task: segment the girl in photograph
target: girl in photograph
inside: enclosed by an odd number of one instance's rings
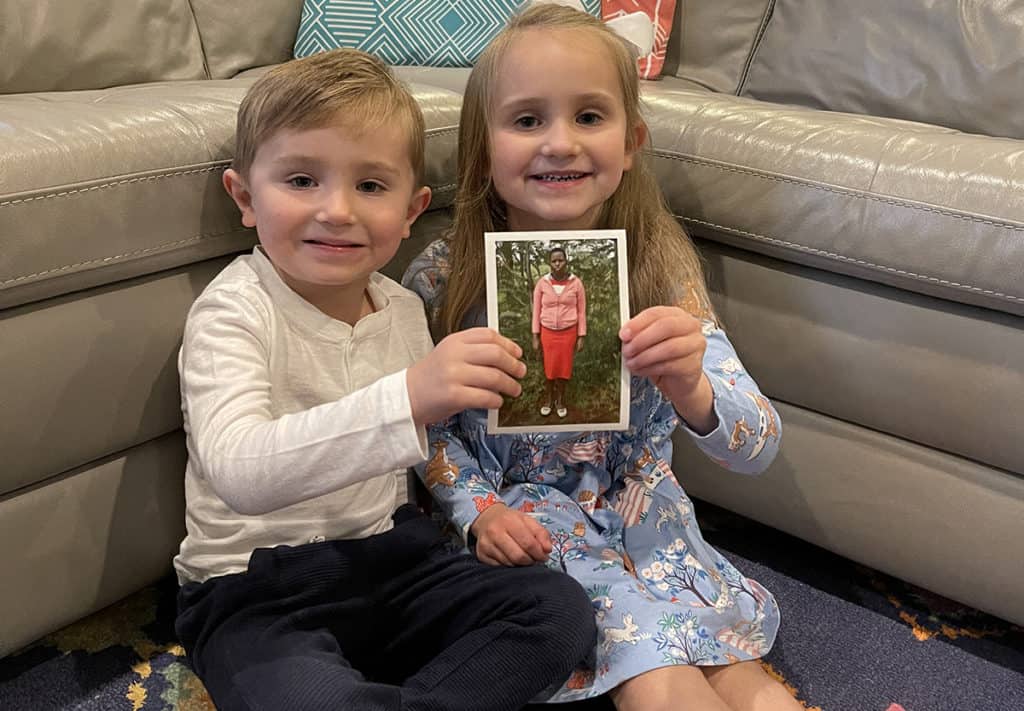
[[[572,377],[574,355],[582,350],[587,327],[586,316],[586,298],[584,285],[579,277],[569,272],[567,254],[563,248],[557,247],[550,250],[548,258],[550,272],[539,278],[533,292],[532,325],[532,344],[535,351],[540,351],[545,373],[545,402],[540,408],[540,415],[547,416],[552,413],[552,402],[558,418],[565,418],[568,413],[565,396],[567,384]]]
[[[641,114],[635,51],[597,18],[569,8],[545,2],[518,14],[483,53],[468,79],[461,113],[458,155],[459,184],[453,224],[445,239],[431,244],[409,268],[404,281],[425,299],[438,336],[485,323],[485,231],[625,229],[632,317],[621,329],[622,352],[632,377],[628,431],[487,435],[484,410],[469,410],[429,428],[428,436],[436,453],[420,475],[477,557],[488,564],[510,566],[543,563],[576,577],[591,597],[600,632],[593,663],[577,670],[543,699],[555,703],[608,694],[619,710],[797,710],[803,706],[756,661],[772,649],[781,617],[774,597],[703,540],[692,504],[672,472],[672,434],[678,427],[708,457],[734,473],[755,474],[764,471],[777,453],[781,433],[778,414],[746,371],[712,311],[696,249],[668,208],[641,152],[648,132]]]

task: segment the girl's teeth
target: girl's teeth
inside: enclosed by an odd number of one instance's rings
[[[553,175],[544,175],[540,178],[545,181],[554,181],[561,182],[578,179],[581,175],[575,174],[571,175],[561,175],[557,176]]]

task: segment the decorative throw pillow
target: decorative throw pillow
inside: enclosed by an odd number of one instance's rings
[[[651,53],[640,58],[638,68],[641,79],[653,79],[659,76],[663,67],[677,0],[601,0],[601,10],[603,19],[608,20],[630,13],[640,11],[645,13],[654,23],[654,44]]]
[[[354,47],[374,54],[393,65],[450,66],[470,67],[512,14],[523,4],[523,0],[305,0],[294,50],[295,58],[338,47]],[[602,0],[582,0],[586,11],[596,16],[602,11]],[[626,6],[631,0],[618,3]]]

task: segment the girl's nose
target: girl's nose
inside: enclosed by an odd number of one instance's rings
[[[573,125],[562,121],[554,121],[546,134],[544,143],[541,149],[542,155],[554,157],[574,156],[580,153],[580,145]]]
[[[334,225],[351,224],[354,220],[351,200],[344,190],[337,189],[326,192],[316,215],[316,220],[321,223]]]

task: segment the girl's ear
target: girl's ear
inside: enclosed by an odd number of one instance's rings
[[[255,214],[252,203],[252,196],[241,174],[234,170],[229,168],[224,173],[222,177],[222,183],[225,189],[239,208],[241,213],[243,226],[251,228],[256,226]]]
[[[627,144],[625,152],[624,169],[627,171],[632,169],[636,153],[641,150],[647,139],[647,128],[644,122],[640,120],[633,128],[633,136],[634,140],[631,146]]]

